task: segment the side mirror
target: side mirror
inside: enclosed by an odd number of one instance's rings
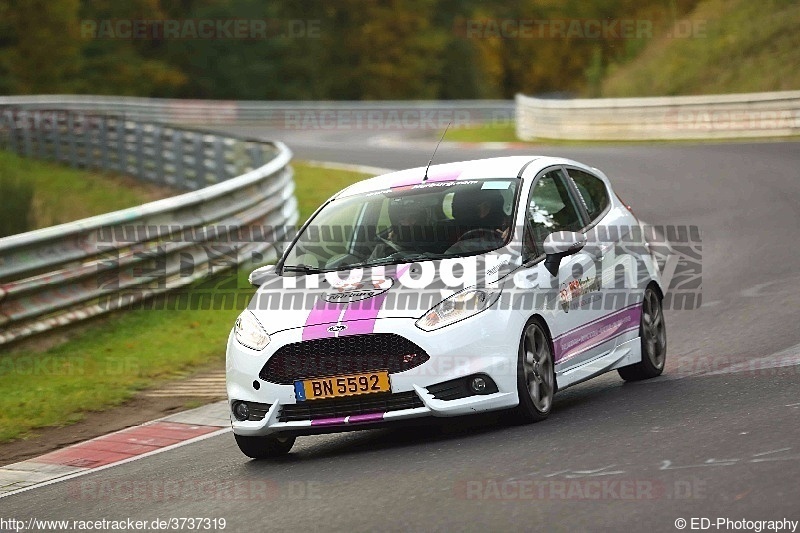
[[[587,239],[585,235],[580,233],[565,231],[550,233],[544,241],[543,246],[546,256],[544,264],[548,271],[555,277],[558,273],[560,263],[562,258],[575,254],[585,246]]]
[[[252,271],[249,276],[248,280],[250,284],[256,287],[261,286],[266,280],[269,276],[274,275],[275,265],[267,265],[258,268]]]

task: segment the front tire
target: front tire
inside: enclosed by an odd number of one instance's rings
[[[237,445],[243,454],[253,459],[263,459],[279,457],[288,454],[295,442],[296,436],[286,437],[271,436],[261,437],[245,436],[234,434]]]
[[[542,322],[538,319],[533,319],[525,325],[520,343],[517,372],[518,376],[517,383],[519,402],[515,415],[518,420],[525,423],[543,421],[550,413],[556,387],[554,369],[554,363],[551,340]]]
[[[638,363],[618,369],[619,376],[626,381],[637,381],[652,378],[662,374],[665,364],[667,343],[666,330],[661,300],[656,292],[652,287],[648,287],[645,291],[642,307],[639,332],[641,343],[642,360]]]

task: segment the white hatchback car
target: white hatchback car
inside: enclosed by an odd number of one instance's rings
[[[556,391],[616,368],[625,380],[651,378],[663,372],[667,337],[661,304],[664,292],[641,225],[615,193],[604,173],[571,160],[550,157],[516,156],[420,167],[372,178],[345,188],[322,206],[299,231],[276,265],[256,269],[249,278],[259,289],[232,329],[227,345],[227,386],[234,436],[243,453],[255,459],[288,453],[298,435],[362,429],[419,417],[447,417],[497,410],[512,410],[523,421],[538,421],[548,416]]]

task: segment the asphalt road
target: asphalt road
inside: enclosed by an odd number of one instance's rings
[[[570,157],[603,169],[639,217],[652,224],[699,225],[702,238],[702,308],[666,312],[669,343],[666,374],[648,382],[625,385],[614,372],[557,394],[552,416],[542,424],[510,426],[494,415],[449,421],[443,428],[413,427],[300,438],[289,458],[276,462],[248,462],[227,434],[116,467],[0,500],[0,516],[77,519],[164,519],[172,517],[226,518],[228,531],[370,531],[375,530],[450,531],[544,530],[549,531],[676,531],[676,519],[709,518],[715,531],[717,518],[760,520],[800,519],[800,271],[797,267],[796,236],[800,221],[800,143],[699,144],[551,147],[528,152]],[[432,148],[370,147],[367,132],[292,132],[281,135],[299,158],[400,168],[426,164]],[[437,162],[495,156],[503,152],[442,146]],[[254,128],[239,129],[265,138],[279,135]]]

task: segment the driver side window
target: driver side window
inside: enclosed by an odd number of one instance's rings
[[[533,186],[530,193],[527,206],[527,216],[532,234],[526,240],[527,245],[534,248],[533,255],[539,255],[543,253],[543,243],[546,237],[551,233],[559,231],[579,231],[583,226],[580,213],[567,187],[563,174],[560,169],[554,169],[539,177]]]

